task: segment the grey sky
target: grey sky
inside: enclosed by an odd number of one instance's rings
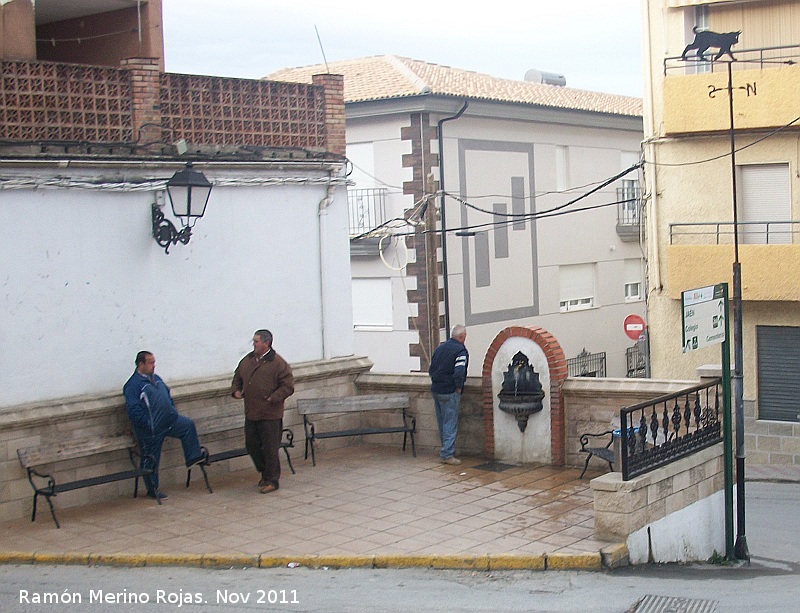
[[[564,74],[569,87],[636,96],[642,96],[641,23],[641,0],[498,0],[473,4],[448,0],[400,0],[396,2],[307,0],[163,0],[166,67],[167,71],[258,79],[282,67],[311,65],[324,62],[314,27],[318,28],[328,62],[377,55],[392,54],[506,78],[521,79],[529,68]]]

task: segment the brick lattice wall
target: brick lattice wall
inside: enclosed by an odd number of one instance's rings
[[[131,73],[117,69],[41,62],[4,61],[0,63],[2,74],[0,81],[0,140],[17,141],[56,141],[102,143],[131,143],[134,139],[133,129]]]

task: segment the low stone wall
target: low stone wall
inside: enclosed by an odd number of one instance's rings
[[[724,512],[724,467],[722,442],[714,446],[628,481],[623,481],[621,473],[612,472],[593,479],[590,484],[594,494],[595,536],[599,539],[627,543],[631,563],[694,561],[708,559],[714,552],[725,553]]]
[[[31,513],[32,490],[17,457],[17,448],[44,445],[93,436],[106,437],[128,432],[130,428],[121,391],[101,396],[73,398],[8,408],[0,412],[0,516],[8,519],[24,517]],[[284,425],[293,429],[296,438],[293,456],[302,457],[304,435],[302,421],[296,410],[296,399],[356,394],[354,382],[358,375],[369,370],[372,365],[368,359],[354,357],[292,365],[296,383],[296,394],[287,400]],[[167,374],[166,379],[179,412],[194,419],[214,415],[227,416],[242,415],[243,404],[229,395],[231,376],[188,382],[170,382]],[[130,468],[126,451],[120,451],[62,462],[54,472],[62,482],[106,472]],[[160,471],[160,480],[165,489],[184,486],[186,475],[180,442],[174,439],[167,439],[164,445]],[[57,503],[60,509],[85,503],[88,495],[93,502],[133,493],[132,482],[119,482],[57,495]],[[243,431],[235,430],[201,437],[201,443],[212,452],[244,445]],[[213,465],[212,473],[241,469],[252,465],[248,457],[244,457]]]
[[[440,442],[433,400],[430,391],[430,378],[425,373],[393,374],[368,373],[358,375],[355,383],[358,394],[375,394],[395,392],[410,394],[410,413],[416,417],[417,432],[415,438],[417,449],[438,449]],[[456,444],[456,454],[482,455],[484,447],[484,425],[482,411],[482,386],[480,377],[468,377],[464,387],[459,418],[459,428]],[[362,437],[371,443],[378,444],[397,445],[402,444],[402,435]]]

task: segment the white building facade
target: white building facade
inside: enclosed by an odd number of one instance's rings
[[[637,194],[639,153],[642,136],[641,105],[638,99],[579,91],[553,85],[507,80],[391,56],[333,63],[330,69],[345,76],[347,158],[352,163],[350,197],[352,237],[379,226],[366,240],[355,239],[352,246],[355,352],[369,356],[378,372],[426,371],[431,352],[445,336],[446,323],[465,323],[469,329],[468,345],[473,355],[470,374],[480,374],[482,356],[499,330],[509,325],[539,325],[555,334],[570,359],[583,352],[605,354],[605,369],[584,374],[626,376],[626,352],[634,343],[624,334],[623,321],[628,314],[645,315],[644,276]],[[318,67],[282,70],[269,78],[305,81]],[[444,174],[440,174],[438,130],[441,122]],[[441,245],[442,217],[447,231],[446,254]],[[624,224],[625,207],[634,212]]]

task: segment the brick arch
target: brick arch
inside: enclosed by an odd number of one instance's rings
[[[553,465],[561,466],[565,464],[565,445],[564,402],[562,392],[562,386],[568,374],[566,358],[562,348],[554,336],[543,328],[534,326],[513,326],[503,329],[494,339],[487,350],[482,369],[483,406],[482,411],[485,437],[484,452],[494,458],[494,448],[493,407],[494,403],[491,376],[493,363],[498,351],[506,340],[513,337],[521,337],[530,339],[540,347],[545,355],[549,366],[550,378],[551,455]]]

